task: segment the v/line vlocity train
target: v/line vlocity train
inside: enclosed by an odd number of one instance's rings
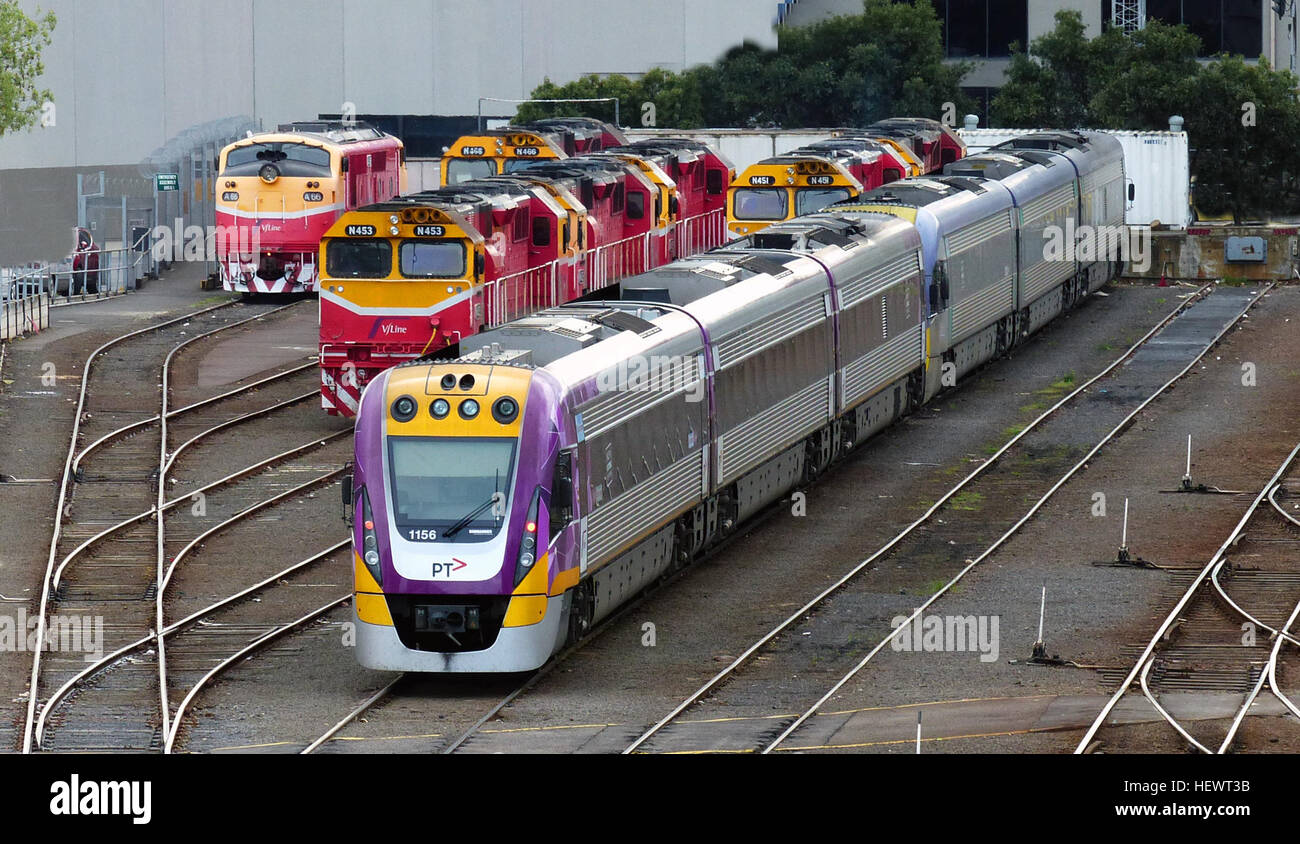
[[[245,293],[307,293],[316,291],[319,274],[317,258],[321,237],[342,213],[366,204],[382,201],[404,192],[406,183],[405,148],[399,139],[361,123],[323,122],[284,123],[276,132],[255,134],[224,147],[217,161],[215,220],[221,231],[228,233],[217,259],[223,290]]]
[[[1044,245],[1050,226],[1123,224],[1125,180],[1119,143],[1091,132],[1039,132],[953,164],[945,176],[903,180],[822,212],[780,223],[730,245],[624,280],[606,299],[561,305],[482,333],[478,350],[451,361],[405,363],[376,378],[362,398],[355,436],[355,474],[344,487],[354,525],[357,656],[373,668],[444,672],[507,672],[534,669],[652,581],[695,558],[790,489],[817,478],[832,462],[940,391],[945,367],[960,375],[1002,353],[1114,276],[1116,263],[1048,260]]]

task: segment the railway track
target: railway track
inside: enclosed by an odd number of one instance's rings
[[[233,435],[251,422],[287,413],[310,397],[304,390],[314,381],[311,365],[292,366],[274,375],[180,407],[171,406],[170,370],[179,353],[193,344],[246,327],[296,306],[270,308],[227,303],[114,338],[91,354],[83,370],[77,415],[66,461],[42,593],[37,634],[43,647],[34,653],[22,750],[160,750],[171,731],[164,635],[168,554],[193,554],[199,537],[218,533],[205,528],[205,520],[235,522],[263,512],[261,501],[302,484],[305,472],[317,471],[316,486],[333,479],[342,460],[322,465],[329,445],[314,441],[252,464],[235,473],[176,495],[171,473],[186,450],[230,437],[226,453],[244,453]],[[102,626],[97,637],[104,661],[64,647],[69,622]]]
[[[989,460],[937,502],[914,524],[821,595],[814,599],[748,650],[662,721],[627,748],[628,752],[639,750],[648,740],[679,719],[684,711],[706,697],[764,650],[769,644],[819,607],[832,595],[922,527],[931,524],[945,503],[965,489],[973,481],[1000,461],[1008,462],[1007,452],[1023,440],[1039,422],[1035,422],[1011,440]],[[386,701],[396,698],[413,700],[409,707],[418,707],[421,693],[428,695],[435,684],[399,677],[363,702],[346,717],[308,747],[308,753],[323,748],[338,749],[328,743],[335,735],[359,740],[360,735],[345,736],[342,731],[364,714],[380,712]],[[541,676],[530,678],[527,684],[513,686],[462,733],[447,730],[436,737],[426,736],[430,741],[423,749],[453,752],[471,743],[478,750],[482,745],[481,729],[517,699],[541,680]],[[1129,362],[1139,350],[1150,345],[1165,327],[1190,305],[1204,299],[1212,286],[1205,286],[1191,296],[1094,379],[1082,385],[1044,414],[1039,421],[1045,420],[1087,390],[1095,382]],[[1184,374],[1264,293],[1260,292],[1243,301],[1228,317],[1228,325],[1197,347],[1200,353],[1177,376]],[[436,691],[437,715],[446,713],[443,691]],[[1180,341],[1173,337],[1174,343],[1157,343],[1161,358]],[[547,671],[563,663],[569,654],[561,654],[547,666]],[[459,716],[458,723],[467,723],[471,716],[468,710]],[[1012,482],[1022,488],[1016,494],[1023,494],[1024,481],[1018,479]],[[489,741],[485,748],[490,750],[496,747]],[[1176,378],[1162,384],[1166,389]],[[1148,403],[1154,396],[1144,393]],[[426,688],[422,693],[419,689],[418,683]],[[476,699],[475,704],[481,707],[483,702]],[[771,732],[770,723],[764,730]]]
[[[1300,449],[1297,444],[1261,489],[1210,561],[1187,582],[1180,598],[1161,622],[1128,673],[1081,739],[1075,753],[1089,752],[1103,746],[1097,735],[1107,727],[1106,719],[1134,687],[1191,748],[1207,754],[1231,752],[1238,744],[1244,718],[1260,703],[1264,690],[1290,714],[1300,718],[1300,708],[1278,680],[1278,667],[1285,651],[1293,658],[1300,647],[1300,631],[1295,623],[1300,612],[1300,567],[1294,553],[1300,538],[1300,520],[1294,515],[1300,479],[1296,464]],[[1197,696],[1225,694],[1240,698],[1226,731],[1217,719],[1194,720],[1171,711],[1169,696],[1190,693]],[[1293,738],[1300,734],[1291,724]]]
[[[1102,372],[1057,402],[886,544],[767,633],[632,742],[622,752],[772,752],[785,747],[790,738],[807,730],[813,717],[908,626],[1021,529],[1045,503],[1149,405],[1195,366],[1272,286],[1253,292],[1200,289],[1191,308],[1183,304]],[[860,574],[894,557],[930,566],[944,584],[919,606],[897,613],[908,617],[904,625],[890,627],[890,612],[874,606],[869,587],[859,587]],[[980,508],[948,507],[960,494],[968,501],[1031,500],[1032,504],[1020,518],[992,519]],[[1060,411],[1087,402],[1088,413],[1064,423]],[[772,690],[763,712],[745,704],[764,688]],[[838,619],[850,620],[837,628],[849,638],[828,639],[827,631]],[[819,686],[830,689],[814,701],[807,689]],[[865,654],[858,639],[879,639]],[[799,714],[772,717],[771,709]],[[800,746],[819,747],[820,737]],[[819,617],[832,620],[819,627]],[[802,682],[788,682],[796,674]]]

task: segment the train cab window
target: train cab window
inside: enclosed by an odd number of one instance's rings
[[[544,217],[537,217],[532,219],[532,245],[535,247],[544,247],[550,245],[551,239],[551,228],[550,221]]]
[[[494,161],[487,159],[453,159],[448,163],[447,174],[447,185],[454,185],[464,182],[496,175],[496,166]]]
[[[509,159],[503,162],[503,173],[509,174],[526,170],[542,162],[537,159],[523,158],[517,159]]]
[[[724,191],[723,175],[722,171],[714,169],[706,172],[706,192],[710,195],[721,195]]]
[[[353,278],[384,278],[390,275],[392,268],[391,244],[386,240],[354,239],[335,239],[328,244],[326,255],[326,272],[328,276],[340,279]]]
[[[295,177],[327,176],[332,173],[330,151],[323,148],[295,142],[257,143],[233,149],[227,154],[226,167],[221,176],[241,176],[256,175],[265,164],[274,164],[281,175]]]
[[[626,190],[624,185],[620,183],[615,186],[613,193],[611,207],[612,213],[617,214],[623,212],[625,205]]]
[[[743,220],[786,220],[788,209],[788,198],[785,190],[778,188],[745,188],[734,191],[734,217]]]
[[[527,238],[529,234],[529,220],[530,216],[526,208],[517,211],[513,218],[512,233],[512,239],[515,241],[521,241]]]
[[[627,195],[627,216],[631,219],[643,219],[645,211],[645,193],[633,191]]]
[[[886,182],[899,180],[903,177],[901,171],[891,168],[886,168],[883,173],[883,177]]]
[[[459,278],[465,276],[466,264],[466,255],[463,243],[456,241],[419,241],[409,240],[402,243],[399,250],[400,269],[403,276],[409,278]]]
[[[849,199],[849,191],[845,188],[818,189],[810,188],[796,191],[795,214],[799,216],[816,212],[834,203]]]

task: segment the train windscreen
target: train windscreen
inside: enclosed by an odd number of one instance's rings
[[[516,441],[512,438],[395,437],[388,437],[391,486],[395,524],[403,537],[420,541],[484,541],[496,535],[503,522],[512,480]],[[462,407],[469,400],[457,401]]]
[[[385,278],[391,274],[392,267],[391,244],[386,240],[346,239],[337,239],[329,242],[326,251],[326,275],[337,278]]]
[[[459,278],[464,276],[466,267],[466,250],[463,243],[455,241],[404,241],[399,248],[399,263],[402,275],[409,278]]]
[[[788,210],[788,198],[785,190],[778,188],[744,188],[736,191],[734,197],[734,215],[736,219],[749,220],[785,220]]]
[[[796,216],[814,213],[836,202],[850,199],[850,194],[847,188],[832,188],[828,189],[814,188],[801,189],[796,192]]]
[[[447,171],[447,185],[453,185],[468,181],[497,175],[495,163],[491,159],[465,158],[458,158],[449,161]]]

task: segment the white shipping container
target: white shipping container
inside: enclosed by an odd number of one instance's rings
[[[1126,222],[1130,225],[1148,225],[1159,224],[1184,227],[1191,221],[1190,196],[1190,171],[1188,137],[1185,132],[1110,130],[1099,130],[1116,137],[1123,149],[1126,181],[1133,186],[1134,198],[1126,205]],[[1036,129],[959,129],[958,133],[967,145],[969,155],[979,152]]]

